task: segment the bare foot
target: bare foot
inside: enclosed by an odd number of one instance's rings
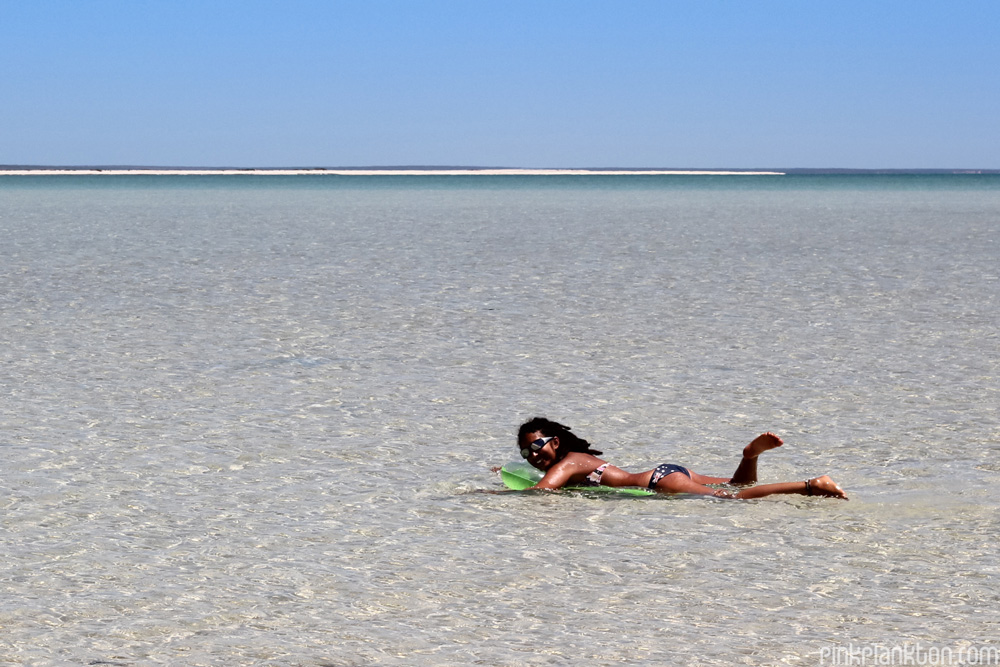
[[[765,451],[779,447],[783,444],[783,440],[773,433],[767,432],[759,436],[746,446],[743,452],[744,458],[753,458],[758,456]]]
[[[846,494],[841,487],[832,480],[829,476],[824,475],[808,481],[808,486],[811,491],[811,495],[833,497],[848,500]]]

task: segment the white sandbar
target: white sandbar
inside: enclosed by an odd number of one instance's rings
[[[454,176],[477,175],[491,176],[502,175],[781,175],[785,172],[769,171],[723,171],[701,170],[611,170],[565,169],[423,169],[220,169],[216,170],[196,169],[10,169],[0,171],[0,176],[55,175],[266,175],[326,175],[349,176]]]

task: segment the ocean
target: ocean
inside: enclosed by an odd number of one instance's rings
[[[0,551],[0,665],[788,665],[859,664],[860,651],[930,651],[1000,665],[1000,499],[1000,175],[770,176],[0,176]],[[828,473],[847,490],[850,502],[785,495],[753,501],[495,492],[503,487],[491,468],[517,458],[516,428],[537,414],[568,424],[618,466],[641,471],[669,461],[709,474],[731,474],[744,445],[762,431],[775,431],[786,444],[760,457],[761,481],[795,481]]]

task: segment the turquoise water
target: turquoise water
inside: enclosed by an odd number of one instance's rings
[[[998,646],[997,495],[1000,443],[998,358],[1000,176],[624,177],[0,177],[0,326],[3,391],[0,395],[4,473],[0,480],[0,656],[5,664],[468,664],[820,664],[825,648],[866,645]],[[761,459],[761,481],[782,481],[829,473],[852,495],[848,503],[793,497],[740,502],[483,494],[502,487],[490,468],[517,457],[513,434],[519,422],[538,413],[569,424],[623,468],[647,469],[667,460],[707,473],[729,474],[744,443],[765,429],[778,432],[787,444]]]

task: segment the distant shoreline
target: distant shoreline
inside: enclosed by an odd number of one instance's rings
[[[251,169],[155,168],[0,168],[0,175],[14,176],[37,175],[323,175],[346,176],[425,176],[429,175],[452,176],[480,175],[485,176],[510,175],[722,175],[785,175],[778,171],[671,170],[562,169],[446,168],[405,168],[277,169]]]
[[[349,176],[583,176],[703,175],[718,176],[841,175],[1000,175],[1000,169],[866,169],[832,168],[742,169],[566,168],[535,168],[406,166],[392,167],[270,168],[200,167],[96,166],[62,166],[0,165],[0,176],[42,176],[111,175],[118,176],[141,175],[186,176],[224,175],[283,176],[312,175]]]

